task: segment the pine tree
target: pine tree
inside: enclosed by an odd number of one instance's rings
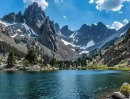
[[[56,58],[53,58],[50,63],[50,65],[55,66],[57,62],[56,63]]]
[[[25,59],[29,61],[29,63],[34,64],[36,64],[38,62],[36,53],[34,49],[29,49],[27,54],[25,58]]]
[[[9,54],[7,61],[8,61],[8,68],[9,68],[13,67],[16,62],[16,58],[14,54],[14,53],[13,49]]]

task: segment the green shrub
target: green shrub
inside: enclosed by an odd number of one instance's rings
[[[120,91],[122,93],[127,97],[129,96],[130,90],[130,85],[129,84],[125,84],[121,86]]]
[[[28,60],[24,60],[23,65],[27,67],[29,65],[29,61]]]

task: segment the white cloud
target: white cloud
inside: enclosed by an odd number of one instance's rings
[[[97,4],[96,7],[98,10],[102,10],[111,11],[109,10],[114,11],[120,11],[123,6],[123,2],[129,2],[130,0],[94,0],[96,1],[93,0],[88,1],[91,3],[95,2]]]
[[[62,17],[65,19],[68,17],[64,16]]]
[[[23,0],[24,4],[27,6],[33,3],[34,2],[36,2],[44,11],[48,6],[48,2],[45,1],[47,0]]]
[[[63,2],[63,0],[54,0],[56,4],[57,3],[60,1]]]
[[[120,11],[119,10],[119,14],[122,14],[124,12]]]
[[[124,26],[125,25],[129,23],[129,20],[127,19],[125,19],[122,21],[123,23],[116,21],[114,21],[112,25],[105,25],[110,29],[114,29],[118,30]]]
[[[94,0],[90,0],[89,2],[90,4],[94,3]]]
[[[59,0],[53,0],[57,3]]]
[[[114,21],[114,22],[110,28],[113,29],[114,29],[118,30],[124,26],[123,24],[117,21]]]
[[[125,19],[122,21],[126,24],[130,23],[129,22],[129,20]]]
[[[110,29],[110,25],[106,25],[108,29],[109,27]]]

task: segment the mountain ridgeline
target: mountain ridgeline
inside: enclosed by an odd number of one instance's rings
[[[57,32],[63,34],[65,36],[71,38],[69,39],[73,39],[71,41],[76,45],[82,46],[86,46],[88,43],[88,41],[89,43],[92,39],[95,44],[100,42],[104,40],[114,34],[116,31],[115,29],[108,29],[106,25],[105,25],[101,22],[97,23],[99,24],[93,24],[90,26],[86,24],[82,25],[80,29],[79,30],[71,31],[67,25],[62,27],[61,30],[58,24],[56,22],[55,27],[55,28]]]

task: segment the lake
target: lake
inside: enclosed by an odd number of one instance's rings
[[[119,90],[119,89],[122,84],[122,83],[126,82],[130,83],[130,74],[128,74],[128,71],[123,71],[105,70],[100,71],[88,70],[63,70],[59,71],[47,72],[28,72],[22,71],[10,72],[0,71],[0,99],[95,99],[102,94],[110,92],[114,90]]]

